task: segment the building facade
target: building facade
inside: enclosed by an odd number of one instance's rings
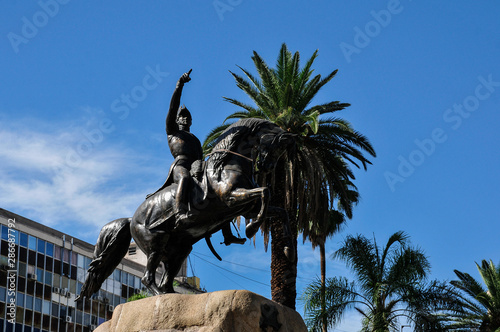
[[[75,303],[75,297],[79,294],[86,276],[89,265],[93,256],[94,246],[88,243],[0,208],[1,239],[0,258],[0,331],[31,331],[35,332],[50,331],[92,331],[99,325],[110,318],[115,307],[125,302],[131,296],[145,290],[141,282],[144,270],[143,253],[132,244],[128,254],[101,287],[100,291],[90,298]],[[197,288],[189,285],[187,281],[199,281],[196,277],[187,278],[187,269],[184,265],[179,274],[176,291],[183,293],[201,293]]]

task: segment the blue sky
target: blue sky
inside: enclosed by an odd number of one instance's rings
[[[38,2],[3,2],[0,14],[0,77],[0,206],[93,243],[101,226],[118,217],[131,216],[146,194],[162,185],[172,159],[166,141],[164,122],[172,91],[178,78],[192,67],[192,81],[185,86],[182,101],[194,115],[192,130],[202,141],[209,131],[238,109],[221,98],[225,96],[248,101],[235,85],[229,71],[239,72],[238,66],[254,71],[250,57],[254,49],[272,66],[283,42],[306,59],[318,48],[315,72],[324,75],[339,68],[338,75],[316,96],[315,104],[336,100],[353,104],[339,114],[370,139],[379,154],[367,171],[355,171],[362,199],[346,229],[331,240],[326,249],[331,254],[347,234],[362,234],[384,243],[390,234],[403,229],[430,257],[433,278],[448,280],[454,278],[453,268],[476,275],[474,263],[486,258],[500,263],[498,244],[498,191],[500,184],[497,126],[500,122],[500,5],[493,1],[424,2],[407,0],[339,2],[333,1],[300,2],[231,0],[166,2],[111,1],[91,4],[73,0],[42,0]],[[204,243],[196,244],[191,263],[206,290],[245,288],[269,297],[269,253],[265,253],[259,235],[255,244],[226,248],[216,245],[225,261],[218,266],[253,279],[248,280],[206,262],[215,263]],[[307,243],[300,248],[298,291],[319,273],[318,255]],[[328,275],[346,275],[346,269],[340,262],[328,261]],[[355,316],[348,316],[339,331],[354,331],[359,321]]]

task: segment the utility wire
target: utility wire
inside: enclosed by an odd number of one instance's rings
[[[222,262],[223,262],[236,265],[239,266],[258,271],[269,273],[269,270],[261,269],[244,265],[232,262],[226,260],[222,260]],[[193,250],[193,253],[207,257],[213,257],[210,255],[205,254],[198,252],[194,252]]]
[[[270,285],[265,283],[260,282],[237,273],[219,266],[201,257],[196,254],[192,253],[194,256],[218,268],[228,272],[236,275],[240,277],[251,281],[265,286],[270,287]]]
[[[270,271],[269,270],[261,269],[236,263],[229,261],[223,259],[222,262],[232,264],[250,269],[251,269],[262,272],[270,273]],[[309,278],[301,277],[297,275],[297,279],[300,279],[308,282],[312,282],[315,281],[315,279],[311,278]],[[213,256],[209,255],[198,252],[193,251],[192,254],[202,255],[203,256],[207,257],[211,257]]]
[[[191,268],[192,274],[194,276],[196,276],[196,274],[193,267],[192,262],[189,256],[188,257],[188,261]]]
[[[243,289],[247,288],[246,287],[240,284],[234,280],[230,278],[220,271],[216,269],[214,269],[215,271],[216,272],[220,274],[222,276],[235,284],[239,287]]]

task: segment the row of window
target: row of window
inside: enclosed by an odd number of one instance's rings
[[[15,331],[58,331],[62,330],[75,331],[90,331],[90,326],[96,326],[111,317],[113,308],[117,305],[125,302],[127,298],[143,289],[140,278],[127,272],[116,269],[103,283],[99,292],[92,297],[76,304],[67,302],[74,299],[73,294],[79,294],[86,277],[91,258],[30,235],[17,231],[15,238],[15,250],[17,279],[16,280],[16,320]],[[11,330],[12,326],[6,322],[7,304],[10,299],[7,288],[6,270],[11,268],[8,265],[9,243],[8,228],[1,224],[0,265],[0,331]]]
[[[88,267],[91,260],[90,258],[76,253],[60,246],[27,234],[22,232],[17,231],[13,233],[11,231],[11,238],[13,234],[15,238],[15,243],[21,247],[52,258],[60,260],[66,263],[70,263],[79,267],[84,268]],[[9,229],[6,225],[1,225],[1,239],[4,241],[8,241],[9,237]]]
[[[74,256],[77,265],[70,264],[62,262],[59,259],[50,257],[50,256],[27,249],[21,246],[15,246],[16,252],[16,264],[19,262],[18,268],[20,273],[24,273],[26,268],[25,264],[31,265],[44,270],[67,276],[71,279],[83,282],[85,278],[85,274],[91,262],[91,258],[72,252],[70,256]],[[130,287],[139,288],[141,287],[141,279],[138,277],[129,273],[117,269],[110,277],[114,280],[126,285]],[[0,261],[0,265],[7,265],[7,259],[9,247],[8,241],[2,240],[1,243],[0,254],[5,257]],[[26,270],[26,273],[34,274],[35,273],[43,273],[32,270]],[[46,245],[51,244],[47,242]],[[44,282],[48,284],[50,282]],[[26,276],[26,274],[21,275]],[[36,277],[41,277],[41,275]]]
[[[60,309],[60,315],[52,315],[44,314],[20,307],[16,307],[16,319],[15,324],[9,323],[3,318],[0,318],[0,331],[4,331],[2,324],[4,325],[7,331],[40,331],[38,332],[52,331],[56,332],[63,331],[92,331],[106,320],[105,318],[97,318],[80,310],[73,310],[72,314]],[[4,310],[2,304],[0,304],[0,310]]]

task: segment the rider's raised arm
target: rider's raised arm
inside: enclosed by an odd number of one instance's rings
[[[191,81],[189,75],[191,73],[192,69],[190,71],[182,75],[178,81],[176,87],[172,96],[170,105],[166,120],[166,130],[167,134],[173,133],[178,130],[178,126],[176,122],[177,117],[177,113],[180,105],[180,100],[184,83]]]

